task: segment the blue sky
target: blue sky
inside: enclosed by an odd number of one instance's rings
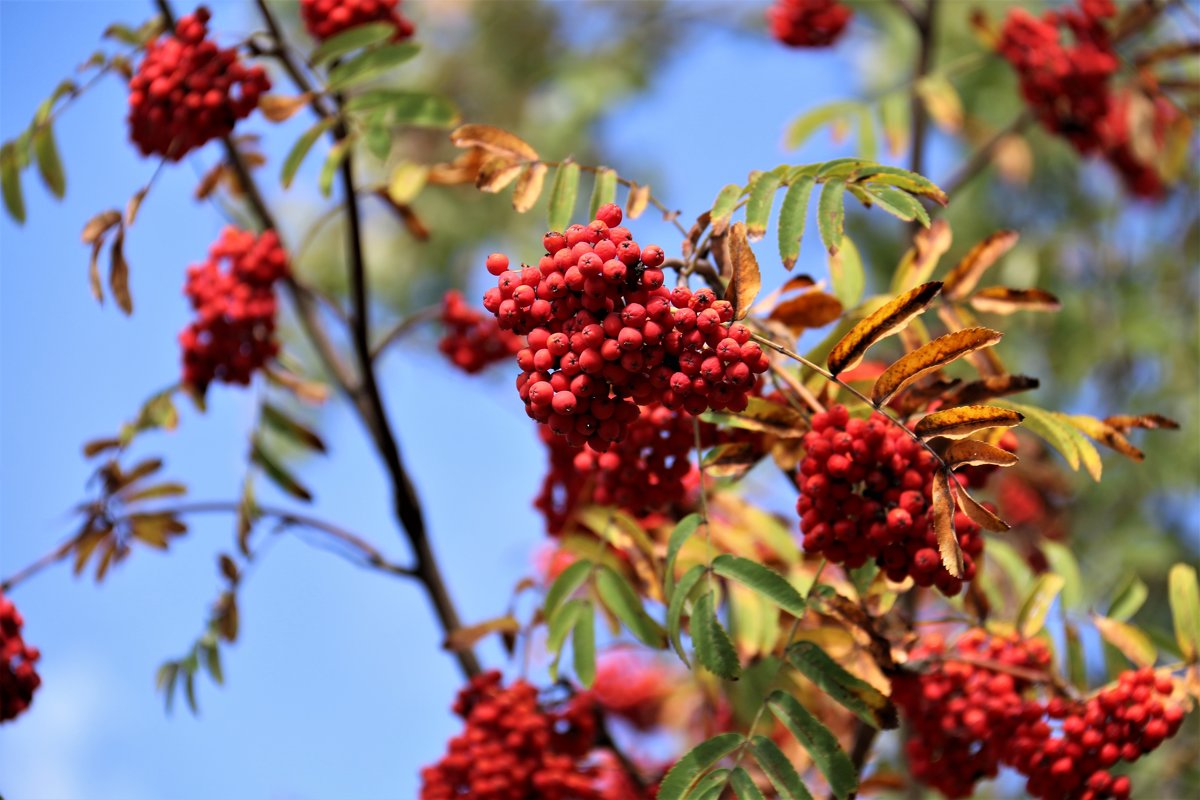
[[[168,555],[138,551],[100,587],[58,567],[12,592],[26,619],[26,637],[41,648],[43,685],[28,715],[0,729],[0,790],[10,799],[415,797],[418,768],[436,759],[459,723],[447,710],[460,681],[417,586],[359,570],[290,537],[277,541],[242,591],[242,639],[225,653],[226,687],[200,681],[201,716],[165,715],[152,681],[161,660],[180,655],[200,630],[219,585],[214,554],[230,546],[231,520],[205,516]],[[68,171],[68,199],[58,204],[26,173],[27,224],[0,221],[0,573],[8,574],[48,550],[71,531],[67,510],[81,498],[88,471],[79,443],[114,431],[151,392],[175,381],[178,359],[175,336],[188,317],[181,289],[184,266],[201,259],[224,223],[210,208],[189,199],[197,173],[186,163],[165,170],[127,239],[137,313],[131,320],[92,301],[85,282],[87,255],[78,233],[92,213],[123,204],[154,170],[126,143],[123,88],[108,80],[64,114],[56,130]],[[511,392],[507,371],[472,379],[450,371],[432,354],[407,348],[385,361],[383,385],[452,590],[468,622],[500,612],[543,534],[530,505],[544,469],[543,454]],[[847,51],[818,55],[789,52],[764,39],[715,32],[694,39],[646,95],[618,110],[600,132],[622,174],[653,166],[657,192],[686,214],[702,210],[722,185],[787,159],[780,144],[784,124],[800,108],[849,93]],[[114,19],[134,23],[150,15],[149,3],[0,1],[0,138],[18,134],[41,99],[97,46],[100,32]],[[187,480],[196,500],[236,497],[253,406],[251,393],[218,388],[203,417],[185,406],[178,431],[146,437],[134,453],[167,457],[167,476]],[[314,512],[374,539],[399,561],[407,556],[388,513],[388,497],[377,464],[354,419],[336,411],[325,418],[331,457],[304,464],[301,475],[317,494]],[[686,117],[714,87],[737,89],[739,113],[709,115],[684,136],[662,128],[661,121]],[[217,29],[238,31],[243,8],[213,2]],[[638,223],[638,239],[673,244],[677,237],[664,224]],[[779,103],[779,82],[744,77],[801,74],[788,82],[789,103]],[[268,138],[269,155],[280,158],[285,137]],[[483,649],[490,665],[504,665],[498,649]],[[829,156],[814,144],[803,156]],[[315,201],[311,180],[300,198]],[[810,241],[805,258],[820,258]]]

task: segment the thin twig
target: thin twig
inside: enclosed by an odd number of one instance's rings
[[[953,197],[974,178],[983,172],[992,161],[995,152],[1006,138],[1019,133],[1027,127],[1035,119],[1032,110],[1026,109],[1006,126],[996,133],[975,151],[945,182],[944,190],[948,196]]]
[[[409,314],[399,321],[385,334],[379,340],[371,349],[371,359],[376,360],[381,357],[388,347],[397,340],[401,338],[418,325],[438,319],[442,307],[434,305],[419,309]]]

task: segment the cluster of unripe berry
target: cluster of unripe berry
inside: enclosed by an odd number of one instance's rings
[[[956,512],[955,525],[965,564],[962,579],[949,574],[942,562],[932,521],[931,492],[938,459],[878,412],[867,420],[851,418],[845,406],[837,405],[812,417],[812,429],[802,438],[806,453],[796,477],[800,493],[797,505],[805,550],[820,554],[833,563],[855,568],[873,559],[893,582],[911,576],[918,587],[934,586],[949,597],[960,592],[964,582],[973,579],[984,544],[979,527],[964,514]]]
[[[275,232],[269,230],[257,236],[252,232],[227,227],[217,242],[212,245],[206,262],[189,266],[185,291],[197,316],[179,336],[183,357],[183,382],[203,392],[213,380],[247,385],[254,372],[279,351],[274,337],[277,303],[273,283],[289,274],[288,258]]]
[[[29,707],[35,690],[41,685],[41,679],[35,668],[35,664],[40,657],[39,649],[26,644],[22,637],[23,618],[12,602],[0,592],[0,723],[16,718]]]
[[[301,16],[308,32],[318,40],[325,40],[353,27],[374,22],[389,22],[395,27],[394,42],[411,37],[415,30],[413,24],[396,10],[400,0],[300,0]]]
[[[270,89],[270,82],[261,66],[246,67],[240,60],[235,48],[221,48],[207,36],[208,9],[201,7],[192,14],[179,18],[173,35],[148,43],[144,58],[129,83],[129,121],[132,139],[143,155],[156,154],[174,162],[209,141],[230,134],[237,121],[250,115],[257,106],[260,96]]]
[[[595,221],[546,234],[543,241],[547,253],[535,265],[510,270],[508,258],[498,253],[487,258],[486,267],[499,283],[484,294],[484,306],[498,318],[501,328],[526,336],[527,346],[518,353],[518,390],[529,416],[577,445],[588,443],[599,452],[623,438],[642,407],[655,402],[696,415],[707,410],[743,410],[760,374],[769,368],[768,360],[745,327],[733,322],[732,304],[716,298],[712,291],[664,288],[664,250],[654,245],[642,249],[623,226],[621,208],[609,203],[598,210]]]
[[[1157,171],[1136,153],[1132,145],[1129,117],[1130,92],[1114,93],[1109,83],[1120,63],[1106,23],[1117,14],[1113,0],[1079,0],[1079,7],[1046,12],[1039,18],[1018,7],[1011,9],[1001,32],[998,49],[1017,71],[1021,92],[1043,126],[1067,139],[1083,155],[1102,154],[1118,172],[1130,191],[1147,198],[1161,194],[1163,186]],[[1178,113],[1168,100],[1161,97],[1152,103],[1152,127],[1159,146],[1164,129]],[[1063,32],[1070,31],[1071,44],[1063,43]]]
[[[446,755],[436,764],[422,770],[421,800],[456,800],[465,796],[480,800],[606,800],[598,771],[589,758],[596,739],[596,718],[592,701],[588,695],[579,693],[553,709],[540,702],[537,688],[520,679],[505,689],[499,672],[494,671],[474,677],[461,692],[452,710],[466,721],[463,733],[450,739]]]
[[[836,0],[778,0],[767,10],[767,18],[773,37],[780,42],[793,47],[822,47],[832,45],[840,36],[853,15],[852,10]]]
[[[510,358],[518,353],[523,345],[520,338],[510,331],[501,330],[494,317],[485,315],[466,303],[461,293],[452,289],[445,293],[440,317],[445,332],[439,343],[439,349],[456,366],[470,374],[478,372],[493,363]]]
[[[973,628],[948,647],[938,636],[929,637],[912,650],[910,664],[925,663],[918,672],[906,672],[893,680],[893,699],[909,722],[908,763],[915,777],[952,798],[971,796],[977,781],[995,776],[1000,766],[1009,766],[1027,778],[1027,794],[1045,800],[1127,800],[1131,792],[1130,778],[1113,776],[1108,770],[1120,761],[1133,762],[1179,731],[1185,713],[1170,698],[1175,688],[1172,679],[1149,668],[1121,673],[1116,684],[1080,702],[1056,697],[1043,701],[1027,697],[1051,662],[1049,649],[1038,640],[1021,640],[1016,635],[998,636]]]

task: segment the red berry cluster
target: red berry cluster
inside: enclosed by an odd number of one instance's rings
[[[241,63],[235,48],[223,49],[206,36],[210,13],[201,6],[192,14],[178,19],[174,35],[148,43],[145,57],[130,82],[129,119],[132,140],[144,155],[158,154],[174,162],[209,141],[230,134],[237,121],[250,115],[257,105],[260,96],[270,89],[270,82],[261,66],[247,67]]]
[[[422,770],[421,800],[455,800],[466,796],[479,800],[605,800],[597,782],[597,770],[587,761],[595,741],[596,723],[594,707],[588,695],[577,695],[553,710],[540,703],[537,689],[520,679],[504,689],[499,671],[476,676],[460,694],[452,710],[467,722],[464,732],[450,740],[447,753],[438,763]]]
[[[1130,778],[1113,776],[1108,770],[1119,761],[1133,762],[1178,732],[1184,716],[1183,708],[1169,700],[1174,688],[1173,682],[1167,675],[1157,675],[1149,668],[1121,673],[1116,684],[1081,703],[1072,703],[1057,697],[1044,704],[1033,704],[1014,734],[1007,748],[1006,761],[1028,778],[1027,791],[1031,796],[1048,800],[1099,800],[1106,798],[1125,800],[1131,796]]]
[[[598,659],[595,678],[591,693],[596,702],[606,713],[624,719],[639,730],[649,730],[658,722],[664,701],[671,691],[670,678],[661,663],[639,654],[625,650],[609,652]]]
[[[976,781],[996,777],[1009,740],[1020,721],[1025,707],[1022,694],[1033,685],[1029,680],[974,663],[983,661],[1024,670],[1044,670],[1050,664],[1050,653],[1040,640],[1021,641],[1017,636],[992,636],[980,629],[972,629],[959,638],[949,650],[940,636],[928,636],[911,652],[911,660],[931,659],[935,662],[926,672],[906,672],[893,680],[893,700],[909,721],[911,734],[906,746],[909,767],[914,777],[951,798],[971,797]]]
[[[523,345],[519,337],[511,332],[499,329],[495,319],[485,315],[467,304],[459,290],[450,290],[445,294],[440,318],[445,328],[445,333],[439,344],[439,350],[444,354],[459,368],[470,374],[476,373],[493,363],[512,357],[520,351]]]
[[[1157,169],[1139,156],[1133,145],[1131,126],[1131,105],[1135,100],[1134,90],[1127,90],[1114,94],[1110,99],[1110,110],[1104,122],[1104,136],[1107,146],[1105,157],[1111,166],[1120,174],[1127,189],[1138,197],[1155,198],[1162,196],[1165,190],[1163,180]],[[1140,97],[1136,98],[1149,105],[1148,129],[1153,139],[1153,148],[1163,149],[1166,131],[1183,113],[1166,97],[1158,95],[1151,99]]]
[[[274,338],[277,303],[273,283],[289,274],[287,255],[274,231],[269,230],[260,235],[228,227],[211,247],[208,261],[189,267],[185,292],[198,316],[179,336],[183,354],[183,382],[202,391],[214,380],[246,385],[256,370],[277,353],[278,346]],[[222,261],[228,262],[228,269],[222,269]]]
[[[956,513],[955,524],[964,559],[964,578],[956,578],[946,570],[939,555],[930,504],[936,458],[878,412],[868,420],[850,418],[846,407],[839,405],[812,416],[812,429],[802,439],[806,452],[796,479],[801,492],[797,504],[805,550],[824,555],[829,561],[855,568],[873,559],[894,582],[911,576],[919,587],[935,586],[946,595],[957,595],[965,581],[973,579],[984,544],[979,527],[964,514]]]
[[[40,657],[39,649],[26,644],[21,635],[23,618],[12,602],[0,594],[0,723],[16,718],[29,707],[34,691],[41,685],[41,679],[35,670],[35,663]]]
[[[840,36],[853,15],[851,9],[834,0],[778,0],[767,11],[767,18],[773,37],[781,43],[794,47],[822,47],[832,45]]]
[[[307,30],[315,39],[323,41],[353,27],[374,22],[389,22],[395,27],[394,42],[411,37],[415,30],[414,25],[396,10],[400,0],[300,0],[301,15]]]
[[[621,208],[609,203],[599,209],[593,222],[546,234],[543,240],[547,253],[536,265],[511,271],[507,257],[496,253],[486,259],[489,272],[498,277],[498,285],[485,292],[484,306],[498,318],[501,328],[527,336],[527,346],[516,357],[521,372],[516,384],[528,415],[579,446],[586,442],[599,452],[621,439],[643,406],[656,402],[697,415],[707,409],[740,411],[769,361],[743,325],[732,323],[733,307],[709,290],[665,289],[664,250],[654,245],[641,249],[621,223]]]

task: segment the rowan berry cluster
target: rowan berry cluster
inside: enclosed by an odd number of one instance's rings
[[[911,734],[906,746],[909,767],[916,778],[952,799],[972,796],[976,781],[996,777],[1010,737],[1020,722],[1025,709],[1023,693],[1033,685],[1029,680],[974,663],[985,661],[1005,667],[1041,671],[1050,665],[1050,653],[1040,640],[1021,641],[1017,636],[991,636],[981,629],[971,629],[948,648],[940,635],[926,637],[909,655],[914,662],[929,658],[934,664],[925,672],[905,672],[893,681],[893,700],[909,721]]]
[[[622,438],[641,412],[639,408],[655,402],[696,415],[707,410],[742,410],[768,360],[745,327],[732,321],[733,307],[709,290],[665,289],[664,250],[654,245],[642,249],[623,226],[621,208],[609,203],[599,209],[593,222],[546,234],[543,241],[547,252],[536,265],[510,270],[507,257],[496,253],[486,259],[489,272],[498,277],[498,285],[484,293],[484,307],[497,316],[501,328],[525,335],[528,344],[518,355],[518,390],[529,416],[577,445],[588,443],[600,453]]]
[[[289,274],[288,258],[275,232],[269,230],[257,236],[252,232],[227,227],[217,242],[212,245],[207,261],[189,267],[185,291],[197,316],[179,336],[183,355],[183,382],[203,392],[212,380],[247,385],[255,371],[279,351],[274,336],[277,303],[273,283]]]
[[[300,12],[306,28],[315,39],[322,41],[351,28],[368,23],[381,22],[391,23],[395,28],[394,42],[411,37],[415,30],[413,24],[396,10],[400,0],[300,0]]]
[[[270,89],[270,82],[261,66],[246,67],[240,60],[235,48],[220,48],[215,41],[206,38],[210,12],[201,6],[192,14],[179,18],[173,35],[148,43],[145,57],[130,80],[129,115],[131,138],[144,156],[156,154],[174,162],[209,141],[230,134],[237,121],[250,115],[257,105],[260,96]]]
[[[778,0],[767,11],[767,18],[774,38],[784,44],[794,47],[822,47],[832,45],[840,36],[853,15],[851,9],[836,0]]]
[[[421,800],[454,800],[465,796],[481,800],[606,800],[598,780],[599,772],[589,759],[596,737],[595,707],[587,694],[576,695],[555,709],[540,703],[537,688],[519,679],[504,689],[499,672],[494,671],[474,677],[461,692],[452,710],[466,721],[465,731],[449,741],[447,754],[436,764],[422,770]]]
[[[487,316],[467,304],[459,291],[451,289],[445,294],[440,317],[445,329],[443,337],[439,342],[439,350],[449,358],[452,363],[469,374],[476,373],[493,363],[510,358],[519,352],[523,345],[519,337],[509,331],[501,330],[493,317]]]
[[[1049,130],[1065,137],[1082,155],[1101,154],[1116,169],[1131,192],[1147,198],[1162,194],[1163,186],[1157,171],[1136,153],[1131,143],[1129,92],[1115,94],[1109,84],[1120,63],[1106,24],[1117,13],[1113,0],[1080,0],[1079,7],[1047,12],[1038,18],[1021,8],[1012,8],[1002,29],[998,49],[1018,73],[1021,92],[1041,123]],[[1165,129],[1178,112],[1163,97],[1151,102],[1153,136],[1161,141]],[[1063,32],[1070,30],[1072,42],[1064,43]]]
[[[812,429],[802,439],[806,452],[796,479],[801,492],[797,504],[805,550],[821,554],[831,562],[855,568],[873,559],[894,582],[910,576],[919,587],[935,586],[949,597],[959,593],[965,581],[973,579],[984,542],[978,526],[963,513],[956,513],[955,525],[963,555],[964,570],[962,579],[951,575],[942,564],[932,523],[931,492],[937,462],[933,455],[879,413],[866,420],[851,418],[846,407],[839,405],[812,416]]]
[[[639,730],[650,730],[659,720],[663,703],[671,690],[668,675],[660,663],[648,657],[628,651],[611,651],[598,659],[595,678],[591,691],[594,701],[608,714],[622,718]]]
[[[35,669],[35,664],[40,657],[39,649],[26,644],[22,637],[23,618],[12,602],[0,592],[0,723],[16,718],[29,707],[34,693],[41,683],[41,679]]]

